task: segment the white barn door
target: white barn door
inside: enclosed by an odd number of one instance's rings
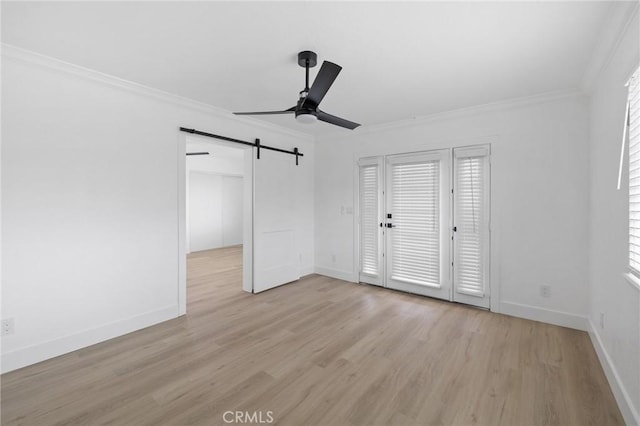
[[[260,153],[261,159],[253,159],[254,169],[253,243],[254,250],[253,292],[257,293],[300,279],[299,249],[297,241],[295,221],[296,197],[293,183],[297,180],[295,158],[289,155],[263,149]]]

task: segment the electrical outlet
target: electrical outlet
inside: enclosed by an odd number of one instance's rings
[[[601,329],[604,329],[605,327],[605,314],[606,313],[602,312],[600,314],[600,325]]]
[[[545,298],[547,298],[551,297],[551,287],[548,285],[541,285],[540,288],[540,295]]]
[[[3,319],[1,322],[1,335],[6,335],[15,333],[14,332],[14,319],[12,318],[6,318],[8,319]]]

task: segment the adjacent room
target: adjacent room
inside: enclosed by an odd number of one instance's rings
[[[187,268],[187,300],[191,296],[196,299],[208,294],[218,298],[222,282],[228,282],[233,289],[237,291],[237,272],[242,272],[244,211],[245,186],[244,181],[245,165],[250,164],[251,150],[225,145],[221,142],[213,142],[187,136],[186,148],[185,205],[187,264],[192,268]],[[249,163],[244,159],[247,155]],[[250,191],[250,186],[245,187]]]
[[[1,270],[0,425],[197,425],[254,424],[351,426],[378,425],[640,425],[640,1],[580,1],[491,2],[232,1],[131,1],[127,2],[5,1],[1,2]]]

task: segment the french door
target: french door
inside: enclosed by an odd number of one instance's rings
[[[366,158],[359,161],[360,281],[403,291],[489,308],[488,274],[489,268],[489,146],[482,146]]]
[[[448,254],[445,249],[449,235],[449,150],[442,150],[427,153],[387,156],[385,166],[386,178],[385,201],[385,247],[386,287],[433,297],[448,299],[450,292],[450,272]]]

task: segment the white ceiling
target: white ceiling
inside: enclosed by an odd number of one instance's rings
[[[325,111],[368,126],[512,98],[578,87],[612,3],[602,2],[335,2],[261,2],[43,2],[2,2],[2,41],[10,44],[233,111],[279,110],[294,106],[304,83],[304,70],[297,65],[296,54],[303,49],[317,52],[319,61],[330,60],[344,68],[321,105]],[[264,120],[315,135],[348,131],[323,123],[300,125],[290,116],[271,116]]]

